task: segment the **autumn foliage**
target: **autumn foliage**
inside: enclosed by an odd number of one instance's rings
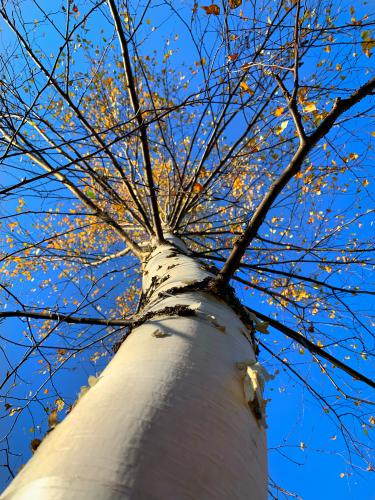
[[[373,262],[371,153],[373,137],[369,119],[375,85],[369,74],[375,43],[372,14],[362,5],[349,6],[340,2],[287,0],[254,2],[239,0],[205,4],[163,1],[159,5],[104,1],[57,4],[47,13],[30,1],[1,2],[1,28],[11,42],[2,42],[0,95],[1,201],[1,346],[0,413],[5,428],[1,450],[7,481],[22,462],[14,453],[27,453],[18,440],[26,428],[28,448],[71,409],[80,392],[104,367],[128,329],[112,322],[135,316],[141,308],[142,255],[169,230],[180,236],[203,265],[215,270],[217,287],[233,286],[239,298],[252,314],[259,357],[277,377],[270,385],[277,395],[270,405],[270,416],[285,387],[297,384],[316,406],[316,414],[332,420],[334,429],[325,439],[339,454],[345,447],[348,466],[342,467],[344,478],[359,469],[373,471],[369,443],[375,423],[368,389],[372,383],[369,368],[374,356],[370,299],[374,294],[370,276]],[[305,447],[288,438],[299,452]],[[69,317],[83,320],[79,325],[68,321]],[[273,446],[280,451],[284,436]],[[66,315],[61,320],[50,314]]]

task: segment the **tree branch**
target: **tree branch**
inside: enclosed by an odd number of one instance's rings
[[[63,322],[71,324],[87,324],[91,325],[114,326],[121,326],[125,327],[133,324],[132,320],[108,320],[99,318],[87,317],[81,317],[73,316],[69,314],[64,314],[48,312],[32,312],[16,310],[17,311],[10,311],[0,312],[0,318],[14,317],[21,318],[27,318],[47,320],[51,320]]]
[[[66,102],[82,124],[90,133],[100,145],[112,161],[114,167],[119,174],[144,221],[145,227],[151,230],[147,215],[144,211],[134,190],[131,184],[125,175],[121,166],[113,153],[101,136],[89,122],[74,103],[68,93],[63,90],[56,79],[52,77],[50,73],[35,54],[30,46],[10,19],[4,8],[0,8],[0,13],[4,20],[15,34],[24,48],[35,64],[42,72],[51,83],[56,90]],[[75,29],[82,24],[92,10],[98,7],[94,6],[87,15],[83,18],[81,22],[76,25]],[[107,0],[101,0],[100,5]],[[71,36],[73,32],[69,35]]]
[[[147,181],[149,189],[155,231],[159,243],[163,242],[164,240],[158,205],[157,196],[152,173],[152,169],[147,132],[147,126],[143,118],[141,109],[138,97],[129,54],[128,46],[122,26],[120,17],[114,0],[108,0],[108,2],[115,25],[121,48],[124,68],[130,101],[140,130],[140,138],[143,158]]]
[[[94,215],[98,217],[104,222],[108,224],[114,231],[122,237],[128,246],[136,256],[141,257],[143,252],[140,246],[134,242],[123,228],[104,210],[99,207],[76,186],[60,172],[55,169],[45,161],[45,160],[40,154],[36,154],[29,152],[23,148],[24,147],[14,140],[12,143],[33,161],[56,178],[59,181],[63,184],[87,207],[94,211]],[[11,137],[2,129],[0,130],[6,141],[10,141]],[[23,138],[23,141],[27,143],[27,139]]]
[[[299,333],[277,321],[249,307],[245,306],[248,310],[250,312],[257,316],[261,320],[266,322],[274,328],[278,330],[307,349],[310,353],[315,354],[325,359],[351,376],[375,389],[375,382],[347,365],[318,346]]]
[[[360,294],[375,295],[375,291],[367,290],[359,290],[340,287],[336,286],[320,280],[306,276],[299,275],[293,272],[288,272],[280,270],[268,268],[261,266],[241,263],[239,268],[248,269],[256,271],[260,271],[262,273],[267,273],[280,275],[295,280],[305,281],[323,287],[327,288],[333,291],[347,293],[354,295]],[[225,262],[225,258],[218,257],[214,256],[208,256],[207,259],[216,261],[221,262]],[[323,261],[327,263],[332,261]],[[335,265],[337,263],[334,261]]]
[[[242,258],[245,253],[247,248],[255,237],[267,214],[278,196],[292,178],[301,170],[303,163],[307,156],[320,139],[322,138],[330,131],[338,117],[348,110],[367,96],[373,94],[375,87],[375,78],[372,78],[349,97],[345,99],[337,99],[332,109],[315,131],[311,135],[307,136],[305,142],[300,145],[289,164],[277,179],[272,183],[270,188],[253,215],[244,232],[237,240],[234,245],[231,253],[219,273],[215,279],[217,288],[227,285],[239,266]]]

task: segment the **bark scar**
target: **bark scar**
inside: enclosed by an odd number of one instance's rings
[[[263,398],[263,395],[265,386],[265,382],[274,378],[274,375],[269,374],[265,368],[256,360],[248,360],[236,364],[237,368],[243,373],[243,385],[245,400],[255,418],[260,426],[267,428],[265,413],[266,405],[268,401]]]

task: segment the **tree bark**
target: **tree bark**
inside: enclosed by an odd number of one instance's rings
[[[186,291],[182,288],[211,276],[201,263],[189,255],[182,242],[169,237],[169,242],[158,246],[143,267],[143,291],[146,297],[143,313],[175,307],[176,315],[171,310],[164,316],[155,316],[133,330],[95,384],[79,401],[68,416],[46,436],[32,458],[22,469],[3,494],[1,500],[36,498],[40,500],[50,499],[103,500],[111,499],[168,500],[262,500],[267,498],[267,467],[265,427],[249,408],[244,395],[243,376],[237,364],[256,359],[251,345],[245,337],[243,324],[230,306],[210,293],[198,290]],[[186,317],[178,315],[179,306],[188,306],[194,312]]]

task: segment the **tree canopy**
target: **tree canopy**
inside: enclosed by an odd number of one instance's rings
[[[89,0],[58,2],[23,0],[0,2],[0,153],[1,325],[0,372],[1,459],[4,481],[8,481],[43,434],[71,409],[81,386],[88,386],[108,362],[139,312],[143,256],[170,231],[182,238],[196,257],[215,272],[212,289],[221,292],[231,285],[252,319],[259,359],[275,377],[268,387],[272,496],[299,494],[298,485],[282,477],[281,462],[303,463],[308,450],[337,457],[338,468],[332,479],[356,481],[373,470],[371,442],[375,418],[371,397],[374,350],[371,273],[373,266],[373,182],[370,169],[373,152],[371,122],[375,81],[370,71],[375,44],[374,17],[367,5],[325,0],[224,0],[214,3]]]

